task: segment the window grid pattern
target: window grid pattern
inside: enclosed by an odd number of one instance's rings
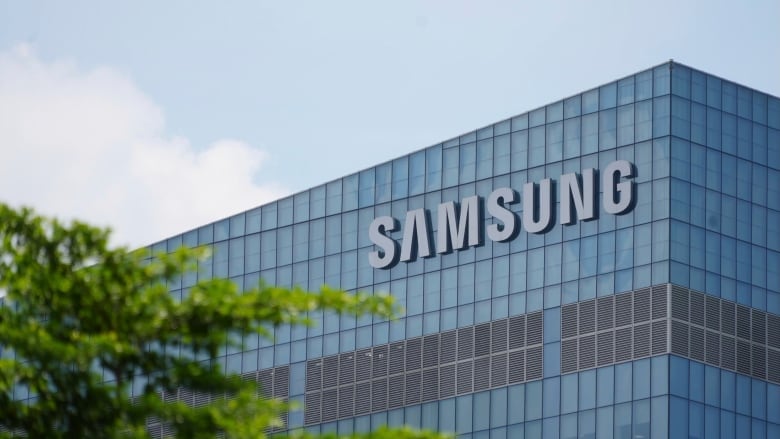
[[[565,307],[581,302],[594,302],[594,331],[575,336],[593,356],[593,368],[583,368],[577,355],[578,374],[598,370],[599,361],[627,359],[626,326],[619,326],[625,293],[671,282],[780,316],[780,284],[778,274],[780,181],[780,103],[778,99],[675,64],[665,64],[394,160],[151,246],[154,251],[171,250],[180,244],[213,246],[214,258],[204,263],[198,277],[229,276],[242,289],[262,278],[268,283],[317,289],[323,282],[349,290],[390,291],[407,310],[406,317],[393,322],[363,318],[359,320],[313,315],[321,324],[302,332],[278,327],[275,344],[251,339],[245,352],[227,350],[223,365],[232,372],[292,364],[291,383],[304,380],[306,362],[473,326],[541,310],[558,312],[563,326],[559,340],[545,340],[544,349],[570,350],[572,337],[564,333]],[[511,243],[493,244],[396,266],[391,270],[372,270],[364,259],[373,248],[363,232],[374,217],[387,214],[401,219],[407,210],[422,207],[433,209],[441,202],[489,192],[499,186],[519,187],[523,183],[591,167],[598,168],[614,159],[629,159],[637,165],[637,205],[631,214],[615,218],[602,214],[598,221],[554,228],[543,236],[521,234]],[[571,432],[571,413],[555,427],[539,418],[525,423],[527,437],[542,437],[542,431]],[[407,406],[323,423],[325,429],[348,432],[353,420],[414,409],[414,398]],[[611,320],[608,311],[599,312],[598,302],[613,302],[614,330],[595,322]],[[174,294],[185,294],[196,278],[191,276],[171,284]],[[648,332],[660,339],[663,326],[656,320]],[[304,426],[303,415],[292,414],[291,427]],[[573,367],[566,354],[560,358],[562,371]],[[631,353],[647,349],[635,342],[632,328]],[[336,392],[334,398],[348,405],[350,396]],[[292,392],[303,403],[305,389]],[[631,406],[631,414],[646,413],[643,408]],[[485,430],[458,428],[459,434]],[[589,414],[576,422],[589,426]],[[366,392],[353,391],[353,402]],[[588,426],[578,434],[590,438]],[[413,416],[403,422],[419,425]],[[626,419],[625,402],[619,418]],[[643,427],[633,432],[647,436]],[[416,375],[407,384],[416,386]]]

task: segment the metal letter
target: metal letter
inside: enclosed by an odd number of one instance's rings
[[[409,261],[417,257],[428,257],[432,254],[427,216],[425,209],[420,208],[407,212],[400,258],[401,261]]]
[[[560,224],[566,225],[575,223],[576,220],[572,217],[571,203],[573,199],[578,221],[595,219],[596,213],[595,172],[593,168],[583,170],[581,179],[576,173],[572,173],[561,175],[560,180]]]
[[[523,227],[529,233],[543,233],[549,229],[552,225],[552,205],[553,201],[551,191],[552,181],[548,178],[542,179],[539,183],[539,198],[536,197],[536,184],[532,182],[524,184],[523,191]]]
[[[494,218],[503,224],[492,224],[487,227],[487,235],[493,241],[500,242],[504,242],[512,239],[516,233],[517,229],[517,219],[513,211],[503,206],[516,202],[516,192],[508,187],[503,187],[495,190],[489,195],[487,202],[487,210]]]
[[[393,217],[387,216],[382,216],[373,220],[369,227],[369,239],[380,249],[370,252],[368,255],[370,265],[375,268],[391,268],[397,261],[397,243],[391,238],[386,235],[386,233],[396,230],[397,226],[397,222]]]
[[[621,177],[630,178],[634,176],[634,168],[632,164],[625,160],[618,160],[608,164],[603,173],[603,185],[604,189],[603,198],[603,206],[605,211],[611,214],[618,215],[630,211],[634,205],[634,181],[625,181],[621,182]]]
[[[451,251],[466,248],[466,235],[468,235],[468,246],[477,246],[481,244],[481,228],[482,224],[480,204],[479,196],[472,196],[463,199],[460,205],[459,220],[456,206],[454,202],[446,202],[439,205],[437,220],[437,253],[447,253]]]

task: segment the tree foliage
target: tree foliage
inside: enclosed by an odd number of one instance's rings
[[[270,427],[282,427],[281,416],[289,407],[282,401],[258,397],[257,385],[225,374],[215,362],[207,360],[222,354],[228,345],[241,346],[240,334],[257,333],[270,338],[269,328],[279,324],[308,325],[307,313],[316,309],[356,314],[371,313],[390,318],[396,311],[390,296],[353,295],[325,287],[316,292],[260,285],[242,293],[228,279],[199,280],[182,299],[171,296],[167,284],[196,269],[197,261],[205,256],[204,249],[181,248],[170,254],[160,254],[148,261],[141,252],[109,247],[109,232],[80,222],[64,223],[37,215],[29,209],[14,209],[0,203],[0,291],[5,294],[0,312],[0,426],[28,437],[74,437],[83,438],[147,437],[146,422],[151,416],[169,424],[179,438],[213,437],[219,432],[235,438],[263,438]],[[212,404],[199,407],[164,400],[159,392],[173,392],[181,388],[214,396]],[[435,433],[382,429],[369,436],[384,438],[412,438],[435,437]],[[144,383],[131,394],[134,381]]]

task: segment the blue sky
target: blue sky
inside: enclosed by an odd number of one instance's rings
[[[31,205],[48,214],[83,218],[116,228],[118,242],[142,245],[427,146],[671,59],[775,95],[780,95],[780,1],[593,1],[504,2],[500,1],[286,2],[166,2],[28,1],[0,0],[0,144],[4,159],[0,165],[0,200]]]

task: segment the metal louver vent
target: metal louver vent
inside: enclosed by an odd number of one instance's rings
[[[704,326],[704,296],[702,293],[691,291],[689,296],[690,306],[690,322],[696,325]]]
[[[688,290],[684,288],[676,286],[672,286],[672,318],[688,321],[689,316],[688,299]]]
[[[422,364],[422,338],[415,338],[413,339],[407,340],[406,349],[406,371],[416,370],[421,368]]]
[[[490,386],[490,357],[481,357],[474,360],[474,392],[488,389]]]
[[[473,357],[473,327],[467,327],[458,329],[458,360],[463,360],[468,359]]]
[[[349,384],[354,382],[355,362],[354,353],[349,352],[340,355],[339,378],[339,385]]]
[[[617,295],[615,298],[615,323],[616,327],[626,326],[632,323],[633,317],[632,305],[633,295],[631,292]]]
[[[156,424],[154,425],[147,425],[147,430],[149,434],[152,438],[162,438],[163,436],[163,428],[161,424]]]
[[[689,329],[690,340],[689,343],[689,354],[692,359],[699,361],[704,361],[704,329],[696,326],[690,326]]]
[[[348,386],[338,388],[338,404],[339,402],[338,413],[339,417],[350,417],[354,415],[354,388],[353,384]]]
[[[541,346],[536,347],[527,348],[526,355],[526,380],[542,379],[543,373],[543,350]]]
[[[578,308],[576,303],[561,306],[561,337],[565,339],[576,336],[578,329]]]
[[[289,366],[286,365],[275,368],[273,373],[274,381],[273,379],[274,385],[274,397],[279,398],[284,398],[289,396]]]
[[[405,365],[404,366],[405,358],[405,346],[403,341],[392,343],[389,347],[389,374],[391,375],[403,372]]]
[[[593,332],[595,331],[595,300],[587,300],[589,301],[579,302],[579,334],[581,335]]]
[[[208,404],[211,402],[211,398],[206,394],[199,392],[193,392],[193,406],[196,407],[200,407]]]
[[[667,339],[667,321],[665,320],[663,321],[657,321],[652,323],[652,338],[651,343],[652,355],[656,355],[668,352]]]
[[[736,370],[736,342],[734,338],[726,336],[722,336],[721,341],[721,367],[731,370]]]
[[[435,366],[439,364],[439,334],[433,334],[424,337],[423,346],[423,367],[425,368]]]
[[[731,335],[736,335],[735,329],[736,317],[736,310],[734,302],[727,302],[723,301],[721,304],[721,331],[726,334]]]
[[[671,348],[672,353],[683,356],[688,356],[688,325],[676,321],[672,321]]]
[[[776,383],[780,383],[780,367],[776,366],[780,364],[780,351],[769,350],[768,355],[768,361],[770,365],[775,365],[776,367],[770,367],[768,370],[768,380]]]
[[[489,322],[487,323],[480,324],[475,327],[474,338],[475,336],[474,347],[474,356],[477,357],[483,356],[489,354],[491,345],[490,343],[491,333],[491,326]]]
[[[751,324],[752,328],[751,340],[756,343],[766,344],[766,313],[759,310],[753,309],[752,314]]]
[[[577,371],[577,339],[570,339],[561,341],[561,374]]]
[[[355,387],[355,402],[354,406],[355,410],[355,415],[359,415],[371,412],[371,382],[360,382]]]
[[[272,369],[259,370],[257,376],[257,381],[259,385],[261,394],[266,397],[270,397],[273,396],[273,380]]]
[[[614,328],[614,296],[605,296],[607,297],[602,297],[597,300],[597,328],[599,331]]]
[[[766,379],[766,363],[767,351],[765,347],[756,345],[755,344],[751,346],[752,354],[752,376],[762,379]]]
[[[748,375],[751,373],[751,353],[750,346],[749,342],[737,339],[737,350],[736,354],[737,362],[737,372]]]
[[[387,375],[388,367],[388,351],[390,346],[384,345],[382,346],[374,347],[372,351],[372,374],[373,378],[377,378],[382,377]]]
[[[402,375],[398,375],[389,377],[388,392],[388,408],[395,408],[403,406],[404,402],[405,381],[405,377]]]
[[[720,301],[716,298],[707,295],[705,303],[705,321],[707,329],[710,329],[716,331],[720,331]]]
[[[509,350],[514,349],[521,348],[525,346],[525,318],[524,314],[519,316],[516,316],[509,319]]]
[[[634,358],[642,358],[650,355],[650,323],[644,323],[639,325],[634,326],[634,337],[633,341],[634,353]]]
[[[537,344],[541,344],[543,340],[543,311],[539,311],[527,315],[526,340],[528,347]]]
[[[737,333],[736,331],[737,337],[747,340],[750,340],[750,329],[751,325],[750,320],[750,309],[746,307],[741,305],[737,305],[736,323]]]
[[[334,356],[326,357],[322,359],[323,365],[323,369],[322,378],[323,388],[335,387],[338,383],[338,356]]]
[[[468,393],[472,392],[472,381],[473,365],[471,361],[463,362],[457,364],[457,393],[460,394]]]
[[[191,406],[193,405],[193,395],[191,391],[185,388],[181,388],[180,390],[179,388],[179,401]],[[253,381],[256,381],[256,375],[254,379],[253,377]]]
[[[440,359],[441,363],[448,363],[456,361],[457,332],[453,330],[441,334],[440,347]]]
[[[427,369],[423,370],[422,383],[422,401],[430,401],[438,399],[439,377],[439,368],[434,368],[432,369]]]
[[[440,368],[439,387],[440,397],[443,398],[454,396],[456,392],[456,368],[455,364],[448,364]]]
[[[768,317],[767,333],[768,337],[768,345],[775,348],[780,349],[780,316],[773,315],[769,314]]]
[[[522,382],[525,380],[525,351],[513,351],[508,353],[508,379],[510,384]]]
[[[620,362],[630,360],[632,357],[632,327],[626,327],[616,330],[615,335],[615,361]]]
[[[305,389],[307,392],[319,390],[322,388],[321,378],[322,380],[322,364],[321,360],[317,359],[318,360],[311,360],[307,363],[306,370],[306,387]]]
[[[417,371],[407,374],[406,375],[406,390],[405,405],[415,404],[419,403],[421,399],[422,383],[422,371]]]
[[[705,361],[710,364],[720,365],[720,335],[712,331],[706,331],[705,336]]]
[[[667,311],[667,286],[665,285],[658,286],[652,287],[652,319],[665,318],[668,316]]]
[[[499,353],[501,354],[496,354],[491,357],[491,387],[499,387],[507,384],[507,361],[508,357],[507,353]]]
[[[304,422],[310,425],[469,393],[544,378],[543,310],[532,313],[346,353],[307,361],[305,381],[306,386]],[[780,384],[780,316],[688,289],[664,285],[561,306],[560,371],[564,374],[601,366],[670,353]],[[242,379],[255,380],[276,396],[288,397],[290,381],[289,366],[242,374]],[[193,394],[180,390],[173,394],[163,393],[162,398],[205,403],[210,402],[210,396]]]
[[[508,346],[507,337],[508,321],[505,319],[501,320],[492,322],[491,327],[492,334],[491,337],[491,352],[494,353],[506,351]]]
[[[597,365],[600,366],[613,363],[614,361],[614,332],[604,332],[597,335]]]
[[[321,416],[323,422],[334,420],[338,417],[338,392],[336,388],[327,389],[322,392],[321,411],[322,415]]]
[[[356,352],[355,381],[363,381],[371,379],[372,369],[372,357],[371,348]]]
[[[651,293],[650,289],[646,288],[636,291],[634,294],[634,323],[645,322],[651,320]]]
[[[580,369],[586,369],[591,368],[595,366],[595,335],[589,335],[579,338],[579,365]]]
[[[379,379],[372,381],[372,386],[371,405],[372,411],[381,411],[387,409],[388,387],[388,381],[385,377],[385,379]]]

